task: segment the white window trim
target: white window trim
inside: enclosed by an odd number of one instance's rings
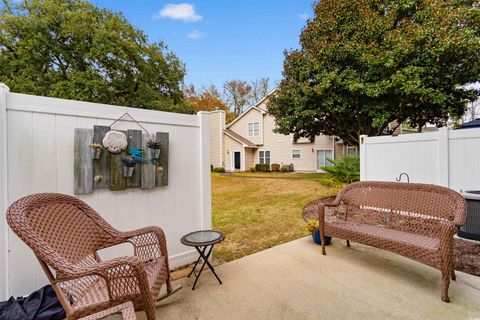
[[[255,121],[253,122],[248,122],[247,125],[247,133],[248,137],[259,137],[260,135],[260,123],[259,121]],[[258,133],[256,136],[255,133],[255,124],[258,124]],[[251,123],[252,125],[252,135],[250,135],[250,132],[249,127]]]
[[[347,150],[346,155],[349,156],[349,149],[353,149],[355,150],[355,154],[359,155],[358,154],[358,148],[355,146],[347,146]]]
[[[258,155],[258,163],[261,164],[260,156],[260,152],[269,152],[270,156],[269,154],[270,163],[268,164],[271,164],[271,151],[269,150],[259,150]],[[265,155],[264,153],[264,158],[266,159]]]
[[[292,149],[291,152],[291,159],[301,159],[302,157],[302,151],[299,149]],[[298,158],[294,158],[293,155],[294,155],[294,151],[298,151],[299,156]]]
[[[331,151],[332,153],[332,160],[334,160],[334,149],[332,148],[328,148],[324,149],[316,149],[315,155],[316,157],[316,161],[318,161],[317,154],[318,151]],[[318,169],[315,171],[320,172],[326,172],[321,169]],[[325,158],[325,164],[322,166],[326,166],[327,161],[326,159],[326,155]],[[318,167],[318,162],[317,165]]]

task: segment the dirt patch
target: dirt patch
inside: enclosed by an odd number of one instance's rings
[[[456,238],[454,240],[455,270],[478,276],[480,276],[480,241],[472,241]],[[318,210],[317,208],[320,203],[328,203],[333,201],[336,197],[328,197],[311,202],[304,207],[303,212],[303,220],[318,219]]]

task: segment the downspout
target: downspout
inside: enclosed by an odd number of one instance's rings
[[[336,160],[335,155],[335,136],[332,136],[332,159],[335,160]]]
[[[262,135],[261,144],[264,145],[264,132],[265,134],[264,129],[264,117],[265,113],[262,112],[261,115],[261,121],[262,131]]]
[[[225,166],[224,162],[223,147],[223,125],[224,127],[223,120],[223,111],[219,111],[220,115],[219,119],[220,141],[219,139],[220,145],[220,167],[224,167]]]

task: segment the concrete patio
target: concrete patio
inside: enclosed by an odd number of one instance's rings
[[[332,245],[327,248],[327,256],[321,256],[320,247],[312,243],[311,238],[307,237],[254,254],[220,266],[216,269],[224,284],[220,286],[210,272],[203,273],[196,290],[190,290],[193,283],[192,277],[178,280],[184,287],[181,291],[161,302],[157,309],[157,319],[343,319],[471,319],[480,318],[480,278],[457,271],[457,281],[451,283],[450,292],[451,303],[443,303],[440,298],[440,271],[391,253],[362,245],[353,243],[351,248],[347,248],[344,241],[334,240]],[[138,319],[145,319],[144,313],[137,313]]]

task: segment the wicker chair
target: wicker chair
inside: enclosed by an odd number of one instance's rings
[[[13,203],[7,211],[7,221],[12,229],[33,251],[37,257],[67,314],[67,319],[78,319],[132,300],[137,310],[144,310],[149,320],[155,319],[155,303],[163,283],[167,284],[167,293],[172,291],[169,274],[168,257],[165,237],[162,229],[155,227],[148,227],[129,232],[121,232],[113,228],[91,208],[79,199],[68,195],[45,193],[25,197]],[[117,258],[107,261],[101,261],[97,251],[120,243],[131,243],[134,248],[134,256]]]
[[[466,202],[460,194],[448,188],[433,185],[384,182],[357,182],[344,187],[339,193],[334,202],[329,204],[320,204],[319,209],[319,219],[322,244],[322,254],[326,255],[324,241],[325,235],[346,239],[348,247],[350,240],[391,251],[433,267],[439,269],[442,275],[442,301],[449,302],[448,291],[450,277],[455,280],[453,261],[453,236],[465,221],[466,215]],[[325,215],[326,207],[333,208],[333,214]]]

